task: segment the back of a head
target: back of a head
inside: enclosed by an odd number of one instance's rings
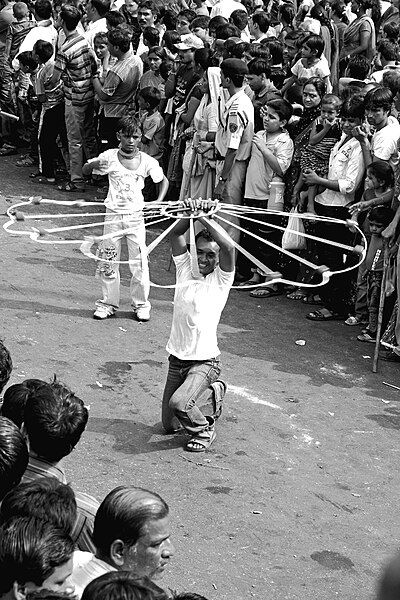
[[[66,27],[67,31],[73,31],[77,27],[79,22],[81,18],[81,14],[78,8],[72,5],[66,4],[62,6],[60,13],[60,17]]]
[[[168,516],[169,512],[168,505],[159,495],[148,490],[131,486],[119,486],[108,494],[99,507],[95,517],[93,533],[93,541],[96,548],[103,556],[108,556],[112,542],[118,539],[130,546],[135,544],[141,535],[143,528],[148,521],[162,519]]]
[[[48,577],[53,573],[55,568],[64,564],[72,558],[74,547],[72,539],[49,523],[38,519],[22,517],[10,520],[0,527],[0,595],[4,595],[11,590],[15,582],[22,586],[28,582],[31,582],[40,587]]]
[[[29,388],[22,382],[8,387],[4,394],[3,401],[1,408],[1,415],[9,419],[15,423],[18,428],[21,428],[23,422],[26,403],[29,396]]]
[[[56,380],[51,384],[44,384],[31,392],[26,403],[24,418],[24,424],[29,440],[30,449],[39,456],[51,462],[57,462],[72,452],[79,440],[86,426],[88,418],[88,412],[82,400],[66,387]]]
[[[377,593],[377,600],[400,600],[400,554],[398,554],[387,564],[379,581]]]
[[[1,393],[9,379],[11,375],[13,365],[12,364],[11,356],[8,350],[0,339],[0,393]]]
[[[0,416],[0,501],[12,489],[19,483],[27,467],[29,458],[27,446],[23,435],[20,430],[13,422],[6,418]]]
[[[116,571],[107,573],[90,582],[83,592],[81,600],[168,600],[168,596],[164,590],[146,578],[136,578],[131,572],[125,571]]]
[[[70,535],[76,522],[77,510],[76,502],[74,492],[70,486],[62,483],[53,477],[42,477],[28,483],[21,484],[9,492],[4,498],[0,508],[0,521],[4,523],[9,520],[18,516],[22,517],[33,517],[51,522],[57,528]]]
[[[52,14],[52,5],[50,1],[51,0],[36,0],[34,7],[36,15],[40,20],[47,20],[51,18]]]
[[[267,13],[265,12],[257,12],[252,16],[252,20],[254,24],[257,24],[259,28],[262,33],[267,33],[268,30],[270,25],[270,19]]]
[[[111,45],[118,48],[120,52],[124,53],[128,52],[131,44],[132,34],[132,29],[126,24],[121,24],[109,30],[107,34],[108,40]]]

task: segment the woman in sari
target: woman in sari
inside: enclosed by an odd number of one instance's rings
[[[215,184],[215,162],[213,149],[207,149],[204,153],[198,143],[206,141],[207,133],[218,131],[219,110],[223,112],[224,104],[224,97],[221,82],[220,67],[210,67],[204,74],[200,89],[203,95],[193,119],[193,126],[185,132],[186,136],[191,137],[186,144],[186,149],[183,161],[183,177],[180,195],[180,199],[191,197],[192,199],[212,197]]]
[[[343,45],[340,56],[341,62],[340,67],[342,74],[346,67],[349,58],[354,55],[361,54],[371,61],[374,57],[376,50],[376,36],[374,20],[380,18],[380,12],[379,8],[373,0],[352,0],[351,5],[351,10],[358,16],[355,20],[347,26],[344,32]],[[368,9],[372,9],[372,18],[366,15]]]

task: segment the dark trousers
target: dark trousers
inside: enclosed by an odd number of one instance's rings
[[[371,334],[375,334],[377,330],[380,299],[381,288],[382,286],[383,271],[368,271],[367,276],[367,301],[369,317],[369,323],[368,328]]]
[[[110,149],[118,147],[119,143],[116,133],[117,133],[117,126],[120,119],[119,117],[105,117],[103,111],[99,116],[99,133],[100,141],[106,140],[107,144],[105,149]]]
[[[347,315],[351,301],[350,295],[351,281],[353,276],[352,272],[346,272],[348,273],[331,276],[327,284],[321,287],[319,293],[322,301],[327,308],[333,312],[343,316]],[[317,243],[318,248],[316,253],[318,254],[320,265],[324,265],[328,267],[333,271],[338,271],[350,265],[349,261],[354,259],[351,255],[347,254],[345,262],[343,249],[323,243]],[[318,237],[348,245],[351,243],[353,235],[345,225],[328,222],[323,222],[317,221],[315,225],[315,232]],[[339,206],[326,206],[315,202],[315,210],[318,215],[345,220],[351,217],[347,208]]]
[[[41,170],[44,177],[50,178],[54,178],[54,159],[59,153],[56,141],[59,135],[63,147],[67,149],[68,145],[65,122],[65,106],[63,101],[61,103],[45,111],[42,116],[39,137],[39,144],[42,166]]]

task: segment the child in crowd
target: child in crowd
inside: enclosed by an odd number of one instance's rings
[[[63,151],[63,154],[66,158],[68,150],[68,145],[65,122],[65,109],[63,88],[61,80],[53,87],[49,84],[54,70],[53,47],[51,43],[39,39],[34,46],[33,52],[35,57],[39,63],[39,69],[35,75],[34,83],[36,96],[41,106],[41,112],[39,134],[39,145],[41,161],[41,175],[38,176],[37,181],[44,183],[55,183],[55,159],[58,154],[57,138],[59,137]]]
[[[275,99],[266,103],[261,112],[263,118],[264,130],[255,134],[253,139],[250,159],[245,182],[245,198],[244,203],[249,206],[254,206],[262,208],[270,208],[269,203],[272,182],[283,185],[283,177],[291,162],[294,150],[294,144],[286,130],[286,126],[292,115],[292,107],[285,99]],[[254,268],[252,277],[245,285],[262,283],[266,275],[258,269]],[[270,288],[262,288],[253,291],[253,295],[257,292],[256,297],[264,297],[273,295],[274,291]],[[256,243],[251,236],[246,236],[247,240],[243,242],[251,252]],[[259,234],[259,225],[248,222],[245,227],[250,231]]]
[[[83,168],[84,175],[96,174],[101,175],[107,174],[109,179],[109,189],[105,204],[107,211],[104,227],[104,235],[113,234],[104,241],[99,251],[100,262],[96,275],[101,279],[103,295],[102,299],[96,302],[95,319],[103,320],[113,316],[118,308],[120,299],[120,288],[119,261],[122,239],[126,237],[129,254],[129,264],[132,275],[130,291],[132,305],[137,321],[149,321],[151,304],[148,299],[150,285],[145,237],[146,233],[142,209],[144,204],[142,191],[146,177],[150,176],[155,184],[160,184],[157,202],[162,202],[168,189],[168,183],[157,160],[138,150],[142,135],[139,121],[134,117],[126,116],[121,119],[117,127],[117,137],[120,143],[118,148],[108,150],[85,164]]]
[[[160,72],[160,68],[166,56],[164,49],[160,46],[154,46],[149,49],[147,60],[150,69],[142,75],[139,85],[140,89],[148,87],[156,87],[160,92],[162,98],[165,94],[165,81]]]
[[[383,274],[384,256],[384,240],[382,236],[383,230],[387,227],[394,217],[394,211],[385,206],[376,206],[369,211],[368,216],[369,226],[371,237],[368,247],[366,259],[367,297],[368,315],[369,313],[368,326],[357,338],[359,341],[366,342],[375,343],[378,323],[378,315]]]
[[[295,63],[291,69],[292,76],[285,82],[280,93],[284,94],[289,87],[296,83],[303,83],[308,79],[312,77],[320,77],[326,84],[328,93],[332,92],[332,87],[330,79],[330,70],[326,59],[322,56],[324,48],[324,41],[320,35],[311,34],[303,42],[301,48],[301,58]]]
[[[32,165],[36,163],[38,159],[38,103],[34,92],[33,77],[38,68],[38,62],[32,51],[26,51],[18,54],[18,59],[20,67],[18,75],[18,80],[16,84],[17,100],[17,105],[20,118],[20,123],[23,128],[22,137],[29,145],[29,155],[32,160]]]
[[[211,44],[212,40],[208,32],[210,20],[209,16],[197,16],[190,24],[190,31],[196,35],[206,44]]]
[[[158,89],[154,87],[146,87],[139,90],[138,101],[141,114],[140,121],[141,125],[142,135],[139,149],[160,162],[163,154],[164,142],[164,131],[165,125],[164,120],[159,111],[161,95]]]
[[[16,2],[13,6],[13,14],[17,22],[12,23],[8,26],[4,51],[5,57],[9,59],[10,64],[17,54],[23,40],[31,29],[36,26],[36,21],[28,19],[30,15],[28,5],[24,2]]]
[[[317,191],[317,186],[313,185],[308,188],[307,194],[304,195],[304,199],[300,199],[300,194],[305,185],[303,173],[311,169],[322,177],[327,177],[330,154],[333,147],[341,138],[341,129],[339,119],[339,114],[341,103],[340,98],[332,94],[326,94],[323,98],[321,104],[321,115],[313,122],[310,134],[308,146],[303,151],[300,158],[301,172],[298,180],[294,188],[292,204],[298,205],[302,212],[305,208],[308,213],[315,214],[314,201]]]
[[[94,37],[94,50],[96,57],[100,83],[104,84],[103,83],[109,67],[109,62],[110,56],[107,45],[108,43],[107,33],[103,32],[98,32]]]

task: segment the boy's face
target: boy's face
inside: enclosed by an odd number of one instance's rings
[[[347,136],[352,136],[352,132],[354,128],[362,125],[362,121],[361,118],[355,117],[342,117],[341,122],[341,128],[343,133]]]
[[[264,82],[264,79],[262,75],[258,75],[252,74],[249,73],[246,77],[247,82],[250,88],[256,93],[262,90]]]
[[[208,30],[200,27],[196,27],[191,31],[204,42],[208,41]]]
[[[381,223],[374,221],[369,221],[369,225],[371,234],[374,235],[380,235],[385,228],[385,227],[386,226]]]
[[[271,107],[265,106],[261,112],[263,120],[263,125],[266,132],[271,133],[275,133],[281,130],[285,123],[281,121],[279,116]]]
[[[103,42],[95,42],[94,46],[94,50],[97,57],[100,60],[104,58],[106,54],[108,49],[107,47],[107,43]]]
[[[323,104],[321,108],[321,116],[322,118],[330,123],[333,123],[338,116],[338,109],[336,108],[331,104]]]
[[[297,51],[296,43],[292,40],[286,40],[284,41],[284,45],[283,54],[284,62],[287,63],[292,61],[296,55]]]
[[[366,108],[366,115],[368,123],[376,128],[382,127],[386,125],[388,120],[389,112],[384,110],[383,108],[371,108]]]
[[[138,9],[138,3],[134,0],[125,0],[125,6],[127,11],[131,16],[136,17],[137,17]]]
[[[140,130],[137,130],[130,134],[126,132],[122,131],[117,132],[117,138],[120,143],[120,148],[124,153],[129,155],[134,154],[137,148],[141,138],[141,134]]]
[[[194,58],[194,52],[191,48],[186,50],[179,50],[179,59],[181,64],[188,64],[192,62]]]
[[[176,28],[177,32],[181,35],[188,34],[190,33],[189,24],[190,26],[189,20],[182,16],[178,16],[176,24]]]
[[[27,584],[27,591],[33,591],[43,589],[47,589],[55,592],[68,594],[73,596],[74,592],[74,586],[70,583],[70,578],[72,574],[73,566],[73,560],[71,556],[71,559],[65,563],[55,568],[52,574],[45,580],[41,586],[37,586],[32,583]]]
[[[162,62],[162,59],[159,57],[155,55],[152,55],[148,57],[149,67],[150,65],[150,70],[154,72],[159,70]]]

